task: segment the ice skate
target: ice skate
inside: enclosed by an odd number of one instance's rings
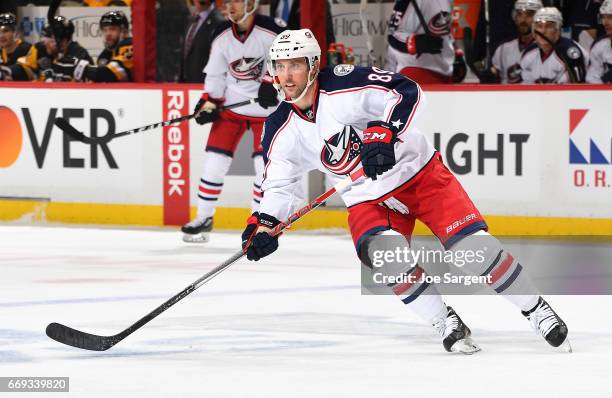
[[[443,345],[447,352],[456,352],[470,355],[480,351],[480,347],[473,342],[471,338],[471,330],[465,325],[461,319],[451,307],[447,305],[448,313],[446,318],[436,320],[433,324],[434,328],[443,338]]]
[[[190,243],[205,243],[209,241],[209,233],[212,229],[213,225],[213,217],[197,217],[196,219],[182,226],[181,230],[183,233],[183,241]]]
[[[527,312],[522,311],[522,314],[530,321],[532,328],[546,340],[551,346],[560,348],[567,352],[572,352],[572,349],[568,338],[567,340],[568,329],[565,323],[542,297],[540,297],[537,305],[531,310]]]

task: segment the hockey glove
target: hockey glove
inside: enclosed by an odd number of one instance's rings
[[[462,82],[465,78],[467,74],[467,67],[463,51],[459,48],[455,48],[455,56],[453,64],[452,83],[458,83]]]
[[[83,59],[79,59],[69,56],[67,56],[52,64],[52,68],[56,75],[61,75],[73,77],[72,78],[77,81],[82,81],[87,67],[89,66],[89,61]]]
[[[0,65],[0,80],[12,80],[12,72],[10,68],[6,66]]]
[[[254,212],[247,220],[247,226],[242,235],[242,247],[249,260],[257,261],[277,250],[278,246],[278,236],[271,236],[268,232],[281,223],[279,220],[272,216],[262,213]]]
[[[196,105],[194,109],[194,113],[198,113],[195,119],[198,124],[203,125],[207,123],[211,123],[215,121],[219,118],[219,114],[218,105],[222,104],[223,100],[215,99],[210,97],[208,93],[203,93],[202,96]]]
[[[271,83],[262,82],[259,88],[258,93],[258,102],[262,108],[266,109],[269,107],[276,107],[279,103],[278,96],[277,98],[278,93],[276,89]]]
[[[360,154],[364,172],[366,176],[376,180],[378,176],[389,170],[396,164],[396,160],[394,150],[394,144],[397,140],[397,130],[391,125],[382,121],[370,121],[363,133],[364,137],[363,144]]]
[[[480,73],[478,77],[481,84],[497,84],[501,83],[501,79],[499,75],[499,74],[495,68],[491,68],[489,69],[483,69]]]
[[[601,78],[603,83],[612,83],[612,69],[609,70],[609,71],[603,74]]]
[[[407,42],[407,52],[413,55],[415,54],[420,55],[424,53],[435,54],[440,54],[442,49],[443,43],[443,39],[440,37],[431,35],[423,34],[417,35],[412,35],[408,37]]]

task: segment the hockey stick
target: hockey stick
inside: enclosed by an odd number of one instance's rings
[[[463,40],[465,54],[466,62],[468,66],[474,75],[480,80],[480,75],[481,75],[480,71],[476,68],[475,64],[474,53],[474,46],[472,32],[471,28],[466,26],[463,31],[464,35]]]
[[[489,6],[489,0],[484,0],[484,4],[485,10],[484,8],[485,22],[485,29],[486,51],[485,62],[484,67],[485,65],[485,70],[490,70],[492,63],[491,57],[490,36],[490,29]]]
[[[47,326],[46,331],[47,336],[63,344],[83,349],[95,351],[105,351],[112,347],[200,287],[225,270],[245,255],[245,251],[240,250],[224,262],[197,280],[129,327],[116,335],[108,336],[101,336],[83,332],[58,323],[52,323]],[[275,237],[306,214],[320,206],[332,195],[347,188],[355,181],[364,176],[363,169],[359,169],[340,181],[330,189],[291,215],[286,222],[281,223],[272,230],[271,234]]]
[[[140,127],[112,134],[108,132],[105,136],[92,138],[85,135],[81,132],[77,130],[64,118],[56,118],[54,122],[56,126],[60,128],[64,132],[76,140],[88,144],[97,144],[109,142],[113,139],[123,136],[135,134],[145,131],[178,123],[194,118],[197,114],[193,113],[185,116]],[[248,100],[220,107],[219,111],[231,109],[255,103],[259,100],[256,97]]]
[[[59,8],[61,1],[62,0],[52,0],[48,9],[47,18],[49,25],[52,26],[54,18],[58,8]]]
[[[368,66],[376,66],[376,58],[374,55],[374,51],[371,36],[368,29],[368,23],[366,14],[367,4],[368,0],[361,0],[359,10],[360,18],[362,29],[365,33],[366,37],[366,44],[368,51]]]

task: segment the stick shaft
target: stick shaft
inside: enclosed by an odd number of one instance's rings
[[[224,262],[210,271],[155,309],[118,334],[110,336],[100,336],[82,332],[60,324],[54,323],[47,326],[46,334],[56,341],[79,348],[96,351],[104,351],[112,347],[143,326],[225,270],[240,259],[245,256],[245,251],[241,249]],[[280,224],[271,232],[275,236],[280,233],[312,210],[322,205],[332,195],[347,188],[355,181],[364,176],[363,169],[359,169],[340,181],[333,187],[291,215],[286,222]]]
[[[182,116],[178,118],[151,124],[129,130],[128,130],[113,134],[113,139],[121,136],[134,134],[156,128],[162,127],[192,119],[197,115],[194,113],[188,115]],[[219,110],[221,111],[243,106],[256,102],[255,98],[243,101],[222,107],[221,106]]]

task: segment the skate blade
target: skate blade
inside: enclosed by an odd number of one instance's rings
[[[471,355],[477,352],[481,351],[481,348],[476,344],[469,338],[462,339],[455,342],[451,348],[451,352],[457,353],[461,353],[467,355]]]
[[[209,242],[210,238],[208,233],[202,233],[198,234],[183,234],[183,241],[187,243],[205,243]]]
[[[573,351],[572,347],[568,338],[566,338],[564,342],[557,348],[560,350],[568,353],[572,353]]]

